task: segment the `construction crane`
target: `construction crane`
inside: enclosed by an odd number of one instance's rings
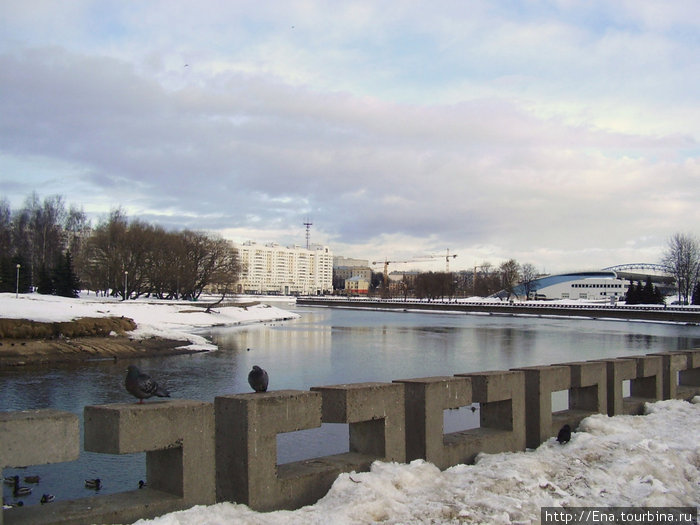
[[[444,257],[441,255],[429,255],[407,260],[390,260],[386,259],[383,261],[373,261],[372,265],[383,264],[383,279],[384,295],[388,294],[389,281],[388,276],[388,268],[389,264],[410,263],[418,263],[429,262],[429,260]],[[446,261],[446,272],[449,273],[449,261],[450,257],[454,258],[458,255],[449,253],[449,249],[447,249],[447,253],[445,257]]]
[[[449,247],[446,251],[445,262],[446,260],[446,273],[448,273],[450,272],[449,267],[449,262],[450,258],[454,258],[453,259],[457,257],[457,254],[450,254],[450,252]]]
[[[400,260],[390,260],[386,259],[383,261],[376,261],[372,262],[373,265],[382,264],[383,262],[383,286],[388,289],[388,268],[389,264],[407,263],[416,262],[426,262],[420,259]]]

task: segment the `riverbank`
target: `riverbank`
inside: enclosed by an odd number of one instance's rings
[[[0,340],[0,368],[100,360],[105,359],[127,359],[182,354],[208,351],[181,345],[182,341],[172,340],[155,337],[144,339],[131,339],[125,336],[98,336],[51,340],[39,339],[6,339]]]
[[[76,299],[30,294],[6,294],[0,294],[0,367],[66,362],[172,355],[217,350],[216,346],[201,334],[214,327],[238,326],[297,318],[298,315],[274,306],[253,301],[242,302],[235,299],[216,305],[210,302],[180,302],[145,300],[127,301],[91,296],[84,296]]]
[[[700,324],[700,308],[693,306],[626,305],[622,304],[609,305],[576,301],[550,301],[504,302],[496,300],[465,300],[443,301],[381,299],[328,297],[304,297],[297,300],[298,306],[306,306],[368,309],[394,311],[443,312],[461,313],[473,315],[529,316],[540,317],[567,317],[603,320],[609,319],[616,320],[639,321],[696,325]]]

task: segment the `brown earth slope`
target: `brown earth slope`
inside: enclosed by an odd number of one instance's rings
[[[23,319],[0,319],[0,367],[17,366],[58,362],[70,362],[110,358],[115,359],[179,354],[194,352],[186,347],[187,342],[157,338],[139,339],[130,339],[125,333],[136,328],[136,324],[132,319],[121,317],[106,317],[102,318],[83,318],[65,322],[40,322]]]

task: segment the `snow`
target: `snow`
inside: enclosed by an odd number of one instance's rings
[[[268,524],[359,524],[380,522],[391,523],[471,523],[518,524],[539,523],[540,507],[591,506],[700,506],[700,399],[700,395],[691,402],[670,400],[647,404],[644,416],[615,416],[595,415],[584,419],[568,444],[560,445],[553,437],[535,450],[478,456],[474,465],[458,465],[443,471],[429,463],[419,460],[406,464],[375,462],[370,472],[341,474],[328,494],[315,504],[295,511],[255,512],[243,504],[226,503],[195,507],[137,523],[141,525]],[[132,337],[158,336],[189,341],[207,347],[210,343],[192,332],[218,325],[234,325],[297,317],[281,308],[264,305],[216,308],[214,313],[206,314],[199,305],[140,300],[126,302],[91,296],[74,299],[35,295],[0,294],[0,317],[31,319],[41,321],[63,321],[86,316],[124,315],[139,324]]]
[[[676,400],[661,401],[646,405],[646,414],[642,416],[615,416],[595,415],[585,419],[568,444],[560,445],[553,437],[535,450],[523,452],[479,455],[474,465],[458,465],[443,471],[429,463],[419,460],[406,464],[375,462],[370,472],[341,474],[327,495],[316,503],[298,510],[258,513],[241,504],[227,503],[197,507],[165,515],[155,519],[138,521],[138,525],[271,524],[291,524],[440,523],[468,523],[517,524],[539,523],[541,507],[600,506],[654,507],[663,506],[700,506],[700,395],[692,403]]]
[[[208,329],[215,326],[232,326],[297,318],[297,314],[266,304],[251,304],[257,302],[245,300],[241,306],[215,306],[210,313],[205,313],[206,305],[217,300],[192,302],[179,302],[145,299],[122,301],[117,299],[84,294],[79,298],[74,299],[38,294],[21,294],[1,293],[0,298],[0,318],[26,319],[43,322],[55,322],[68,321],[83,317],[92,317],[123,316],[133,319],[137,326],[135,330],[126,334],[135,340],[154,336],[179,341],[192,350],[215,350],[216,346],[195,332]]]

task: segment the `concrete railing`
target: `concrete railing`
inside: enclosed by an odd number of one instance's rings
[[[644,402],[670,398],[687,399],[700,394],[700,349],[676,352],[446,376],[396,380],[391,383],[365,383],[315,387],[308,391],[291,390],[220,396],[212,403],[186,400],[93,406],[84,408],[84,450],[107,454],[145,452],[148,488],[116,494],[9,509],[0,514],[0,524],[106,523],[134,521],[201,504],[228,501],[242,502],[257,510],[294,509],[322,498],[339,473],[368,470],[374,460],[405,462],[422,457],[442,468],[473,461],[479,452],[495,453],[535,447],[555,435],[565,422],[574,428],[588,414],[641,414]],[[76,460],[79,454],[79,423],[77,415],[51,410],[0,412],[0,467],[15,467]],[[349,430],[348,453],[277,465],[277,434],[317,427],[324,423],[345,423]],[[443,428],[444,410],[466,407],[479,403],[479,427],[445,434]],[[568,391],[568,409],[552,412],[552,393]]]

